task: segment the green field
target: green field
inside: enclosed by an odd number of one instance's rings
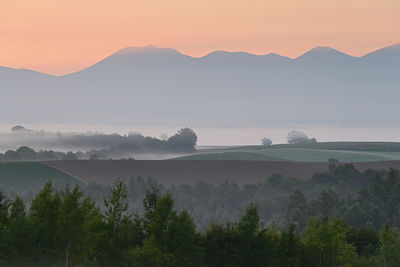
[[[16,192],[27,191],[35,188],[39,188],[43,186],[46,182],[50,180],[57,184],[65,185],[70,184],[78,184],[82,183],[82,182],[56,169],[40,163],[36,162],[0,162],[0,188],[6,188],[9,190],[15,190]]]
[[[390,152],[400,152],[400,142],[321,142],[314,144],[296,145],[284,144],[274,145],[273,148],[309,148],[322,149],[339,150],[362,151],[367,151]],[[256,147],[261,147],[260,145]]]
[[[251,160],[272,161],[281,161],[285,159],[283,159],[278,157],[272,156],[265,154],[249,152],[244,152],[246,151],[240,152],[227,152],[207,153],[181,157],[173,159],[173,160],[177,159],[178,160]]]
[[[224,147],[219,148],[217,147],[204,149],[200,149],[198,154],[177,158],[181,160],[254,160],[277,161],[293,161],[316,162],[326,162],[330,159],[336,159],[342,162],[360,162],[377,161],[400,160],[400,143],[380,142],[328,142],[308,145],[275,145],[267,148],[262,146]]]

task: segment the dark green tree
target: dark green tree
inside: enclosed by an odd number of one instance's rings
[[[48,265],[61,262],[61,255],[62,255],[58,249],[58,236],[59,230],[57,226],[58,219],[61,202],[61,198],[58,192],[54,191],[52,183],[48,182],[44,187],[32,200],[30,208],[29,220],[33,228],[33,239],[34,253],[37,262],[43,265]]]
[[[400,236],[398,232],[391,228],[390,228],[389,224],[384,224],[382,231],[379,235],[380,246],[379,248],[378,265],[386,267],[394,267],[400,265]]]
[[[26,214],[26,208],[24,202],[18,195],[11,204],[10,210],[8,231],[7,240],[9,264],[17,266],[28,266],[32,259],[32,235],[31,233],[32,227],[29,223]]]
[[[130,236],[132,224],[131,216],[128,212],[127,195],[127,189],[125,184],[121,181],[116,181],[112,186],[110,195],[104,199],[105,209],[104,215],[105,225],[104,223],[105,231],[101,241],[100,247],[101,252],[99,256],[101,259],[102,263],[111,266],[120,266],[124,261],[126,251],[132,246],[131,242],[131,236]]]

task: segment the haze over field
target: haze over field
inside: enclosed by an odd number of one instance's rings
[[[301,130],[314,137],[320,142],[339,141],[382,141],[395,142],[399,141],[400,131],[400,127],[354,127],[350,126],[346,127],[303,125],[294,124],[293,127],[278,127],[273,125],[264,127],[192,127],[198,135],[198,146],[226,146],[249,145],[260,145],[262,137],[266,136],[271,139],[274,144],[287,143],[287,133],[294,129]],[[44,131],[52,134],[56,136],[58,132],[66,134],[104,133],[109,134],[118,133],[124,135],[137,131],[144,135],[158,138],[163,134],[171,136],[180,128],[176,126],[122,125],[102,125],[80,124],[26,124],[27,128],[39,131]],[[13,124],[4,124],[0,126],[0,151],[4,151],[8,149],[15,149],[22,145],[30,145],[34,148],[39,149],[57,149],[66,150],[61,147],[57,147],[45,146],[44,143],[49,143],[51,139],[44,140],[39,138],[33,139],[29,136],[20,135],[16,136],[9,132]],[[48,134],[46,138],[50,138]]]

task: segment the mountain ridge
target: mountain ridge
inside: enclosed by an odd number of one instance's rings
[[[161,52],[173,54],[196,60],[197,59],[202,60],[216,56],[244,56],[258,58],[272,57],[295,61],[298,61],[310,55],[320,54],[319,55],[334,54],[354,59],[361,59],[370,57],[378,53],[382,53],[393,50],[400,52],[400,42],[399,42],[367,53],[361,56],[353,56],[331,47],[327,46],[317,46],[304,52],[300,55],[293,58],[272,52],[264,54],[257,54],[244,51],[238,51],[216,50],[208,53],[203,56],[197,57],[187,55],[175,49],[171,48],[158,47],[150,44],[143,46],[130,46],[122,48],[87,67],[64,75],[54,75],[30,69],[22,68],[13,68],[5,66],[0,66],[0,70],[8,69],[18,71],[31,71],[35,73],[56,77],[60,77],[72,75],[90,68],[111,58],[116,57],[120,57],[136,55],[148,56],[154,53],[161,55]]]
[[[64,123],[105,124],[200,125],[254,125],[271,125],[277,122],[289,125],[306,123],[310,124],[373,125],[400,125],[398,102],[400,78],[400,49],[395,45],[361,57],[354,57],[328,47],[317,47],[304,53],[300,58],[292,59],[275,54],[255,55],[249,53],[218,51],[199,58],[191,57],[172,49],[150,46],[125,48],[87,68],[71,74],[57,77],[23,70],[0,69],[0,106],[8,112],[0,112],[1,123]]]

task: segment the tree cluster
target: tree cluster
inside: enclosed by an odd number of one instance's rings
[[[397,171],[392,169],[385,175],[376,174],[373,178],[369,185],[359,190],[357,194],[341,197],[335,191],[329,190],[323,190],[318,197],[307,201],[302,191],[296,190],[291,196],[288,204],[286,216],[288,221],[296,222],[300,228],[304,228],[308,217],[314,217],[333,216],[342,218],[347,224],[359,227],[368,227],[377,230],[381,229],[385,223],[400,229],[400,177]],[[325,180],[329,183],[335,183],[335,181],[331,181]],[[356,188],[358,183],[353,183]]]
[[[265,224],[282,226],[287,224],[286,211],[292,195],[297,191],[301,191],[307,204],[307,210],[300,205],[300,209],[303,218],[310,216],[321,216],[326,215],[347,218],[347,214],[353,214],[348,207],[354,206],[354,210],[358,207],[354,204],[358,195],[363,189],[368,189],[375,179],[386,181],[389,175],[388,171],[367,170],[362,173],[350,164],[336,164],[331,166],[327,172],[317,173],[309,180],[284,177],[278,174],[272,175],[266,178],[265,182],[240,186],[238,184],[226,182],[214,185],[204,182],[200,182],[194,185],[180,184],[168,186],[157,185],[162,193],[170,193],[176,201],[175,207],[179,211],[186,210],[193,218],[198,229],[205,230],[211,222],[224,223],[228,221],[235,221],[239,220],[247,205],[251,203],[258,203],[261,221]],[[137,176],[130,178],[127,182],[129,211],[143,214],[143,208],[141,204],[148,190],[158,182],[154,179]],[[90,183],[81,186],[85,194],[90,194],[103,211],[104,207],[103,201],[110,189],[109,185],[98,183]],[[19,189],[17,192],[27,204],[43,185],[42,183],[26,189]],[[15,197],[11,188],[2,188],[9,197]],[[387,219],[379,215],[382,219],[375,224],[378,230]],[[54,185],[61,189],[65,187],[65,183],[61,183],[54,180]],[[346,219],[349,224],[363,226],[356,221],[352,222]],[[324,204],[317,204],[319,199],[324,200]],[[319,210],[326,212],[320,214],[316,211]],[[328,205],[336,207],[327,209]],[[366,222],[363,218],[359,222]],[[300,200],[294,203],[302,203]],[[312,206],[312,210],[306,212]],[[304,219],[302,225],[306,224]]]
[[[292,130],[294,131],[290,131],[287,136],[287,142],[290,144],[298,145],[307,144],[316,144],[317,142],[318,141],[314,138],[310,138],[304,133],[300,131]]]
[[[72,146],[77,148],[88,147],[109,147],[102,149],[94,149],[84,152],[79,151],[77,152],[61,152],[50,150],[41,150],[37,151],[27,146],[22,146],[15,150],[9,150],[4,153],[0,153],[0,161],[29,161],[52,160],[103,159],[112,159],[130,158],[136,154],[145,153],[173,153],[192,152],[196,150],[197,136],[194,131],[189,128],[183,128],[174,135],[169,138],[159,139],[152,137],[145,137],[140,134],[132,134],[127,136],[113,135],[75,135],[67,138],[65,136],[61,145]]]

